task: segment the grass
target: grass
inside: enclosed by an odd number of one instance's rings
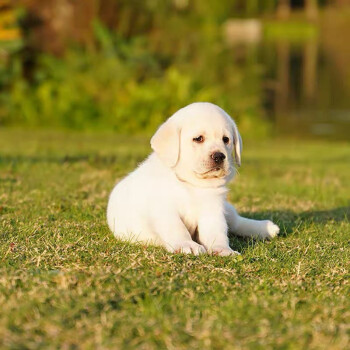
[[[219,349],[344,349],[348,347],[350,333],[349,248],[350,144],[292,141],[246,142],[240,174],[231,186],[230,198],[242,214],[255,218],[272,218],[282,227],[282,234],[273,242],[257,242],[231,237],[232,248],[242,252],[242,260],[229,257],[172,255],[159,248],[125,243],[114,240],[105,223],[105,212],[108,195],[116,180],[135,167],[149,152],[148,140],[107,134],[90,134],[26,131],[2,129],[0,136],[0,347],[12,349],[56,348],[69,349],[198,349],[202,348]]]

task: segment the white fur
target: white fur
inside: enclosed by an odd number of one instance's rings
[[[207,252],[222,255],[237,254],[229,247],[228,230],[240,236],[250,236],[269,240],[278,234],[280,228],[268,220],[259,221],[240,217],[232,205],[226,202],[226,185],[235,173],[234,161],[232,156],[234,152],[236,164],[240,165],[241,159],[242,141],[235,123],[221,108],[209,103],[194,103],[180,110],[162,124],[151,140],[151,145],[154,151],[138,168],[117,184],[110,195],[107,212],[108,225],[116,237],[127,240],[145,242],[164,246],[168,251],[198,254]],[[214,152],[220,152],[226,157],[222,164],[217,165],[213,158]],[[200,143],[193,141],[199,136],[203,136],[204,141]],[[229,141],[226,145],[223,141],[223,136],[229,137]]]

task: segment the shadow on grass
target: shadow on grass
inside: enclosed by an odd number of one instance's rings
[[[252,213],[244,212],[239,214],[244,217],[259,220],[264,220],[269,219],[275,222],[280,227],[281,231],[278,237],[285,237],[294,232],[302,225],[306,223],[310,223],[325,224],[329,222],[337,222],[350,221],[350,205],[327,210],[313,210],[297,213],[289,210],[265,211]],[[237,237],[233,234],[230,234],[230,246],[234,249],[236,249],[242,252],[248,248],[256,245],[259,241],[248,238]]]

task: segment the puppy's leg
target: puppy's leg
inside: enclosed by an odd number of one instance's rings
[[[170,252],[178,252],[198,255],[206,252],[206,249],[201,245],[193,241],[190,234],[181,219],[177,216],[174,210],[174,214],[164,213],[164,210],[163,213],[158,212],[156,217],[153,218],[153,227],[155,232],[162,241],[165,248]]]
[[[240,253],[233,250],[229,247],[229,241],[227,233],[228,229],[225,217],[221,206],[216,206],[216,209],[212,207],[205,210],[202,209],[199,216],[198,225],[198,234],[199,242],[204,245],[208,252],[222,256],[235,255]]]
[[[263,239],[271,239],[275,237],[279,232],[279,227],[269,220],[255,220],[241,217],[237,212],[233,206],[227,202],[225,202],[225,215],[230,231],[240,236],[249,237],[253,237]]]

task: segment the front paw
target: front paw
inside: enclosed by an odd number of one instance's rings
[[[214,255],[225,256],[238,255],[242,255],[238,252],[233,250],[229,247],[225,246],[213,246],[209,251],[210,253]]]
[[[169,252],[176,253],[181,253],[198,255],[201,254],[206,253],[206,251],[205,247],[193,241],[185,241],[180,243],[172,244],[167,244],[166,248]]]
[[[275,238],[278,234],[280,232],[280,228],[270,220],[266,220],[262,221],[264,228],[259,236],[261,239],[265,239],[269,240]]]

